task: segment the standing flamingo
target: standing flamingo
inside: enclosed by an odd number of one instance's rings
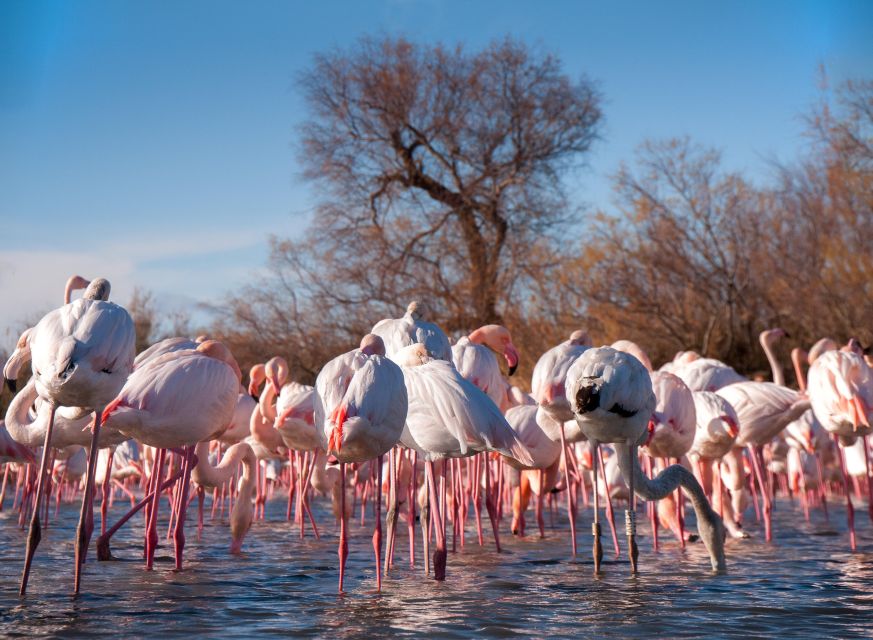
[[[194,467],[195,445],[219,437],[231,422],[237,399],[241,376],[238,365],[229,350],[221,342],[206,340],[195,348],[168,352],[152,359],[135,370],[117,396],[107,407],[102,416],[106,424],[146,445],[160,449],[155,467],[155,482],[150,511],[147,553],[147,565],[150,569],[157,541],[157,509],[161,493],[164,449],[185,447],[182,464],[179,506],[174,533],[176,570],[181,569],[185,539],[183,530],[187,508],[189,479]],[[237,445],[238,454],[232,458],[251,462],[252,456],[246,445]],[[208,465],[208,448],[200,444],[197,465]],[[238,502],[250,501],[250,492],[240,494]],[[108,550],[108,536],[101,536],[100,546]],[[234,472],[236,462],[221,467]],[[250,465],[248,475],[242,484],[247,488],[251,470]],[[207,478],[210,471],[201,466]]]
[[[49,402],[52,408],[46,433],[36,492],[36,505],[41,501],[55,410],[59,406],[78,407],[82,416],[94,411],[96,416],[91,440],[85,487],[76,542],[75,565],[75,593],[79,591],[81,569],[91,536],[93,482],[103,407],[117,394],[133,367],[135,336],[133,321],[123,308],[108,301],[110,285],[106,279],[98,278],[89,284],[83,297],[49,313],[34,327],[29,340],[32,358],[33,378],[38,395]],[[39,509],[34,509],[28,540],[20,592],[25,593],[31,562],[40,538]]]
[[[856,549],[854,525],[854,509],[851,503],[845,457],[842,448],[854,445],[857,439],[865,439],[873,430],[873,372],[860,355],[849,350],[831,350],[823,353],[814,360],[808,372],[808,391],[815,416],[821,424],[833,437],[838,445],[837,455],[847,499],[847,515],[849,523],[851,549]],[[869,481],[869,455],[865,455],[865,464]],[[873,489],[873,484],[868,484],[869,489]],[[863,452],[868,453],[865,446]]]
[[[437,543],[433,556],[434,574],[436,580],[444,580],[446,563],[445,524],[445,462],[442,468],[439,494],[441,499],[437,500],[434,461],[470,456],[483,451],[497,451],[529,468],[534,463],[531,455],[507,422],[498,408],[482,390],[468,380],[449,362],[430,358],[423,345],[410,345],[395,356],[401,365],[409,400],[409,410],[401,440],[403,445],[417,452],[426,462],[427,483]],[[499,550],[499,539],[497,535],[496,509],[489,489],[486,484],[486,504]],[[490,481],[490,472],[486,466],[486,483]]]
[[[673,465],[651,480],[641,472],[635,448],[646,440],[648,422],[656,403],[649,372],[636,358],[607,347],[587,350],[577,362],[578,374],[568,381],[567,392],[577,421],[592,443],[613,443],[623,476],[628,484],[630,495],[636,494],[648,500],[661,500],[681,485],[689,495],[696,513],[700,535],[709,553],[713,570],[725,570],[724,545],[724,528],[720,518],[712,509],[701,487],[693,475],[680,465]],[[637,552],[635,538],[635,512],[631,504],[626,512],[626,520],[632,572],[637,570]],[[594,544],[595,573],[599,573],[602,554],[598,514],[595,504]],[[595,503],[598,497],[595,474]]]
[[[400,367],[385,356],[385,347],[381,337],[369,333],[362,340],[359,348],[336,357],[325,365],[315,381],[318,396],[315,408],[315,422],[320,426],[321,448],[336,457],[340,463],[340,530],[339,553],[340,567],[338,592],[342,593],[348,547],[346,537],[345,480],[345,464],[366,461],[378,458],[378,477],[377,486],[381,487],[382,456],[394,446],[400,438],[407,415],[407,393]],[[376,575],[377,589],[381,589],[381,523],[380,508],[381,500],[377,498],[376,528],[373,539],[376,562]]]

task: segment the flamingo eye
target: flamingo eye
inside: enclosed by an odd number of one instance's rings
[[[101,370],[101,372],[107,374],[111,374],[112,372],[110,369],[106,368],[105,368]]]

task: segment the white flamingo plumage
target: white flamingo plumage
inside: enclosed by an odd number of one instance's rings
[[[315,423],[318,429],[321,449],[331,454],[340,461],[341,526],[339,548],[340,567],[339,590],[342,593],[347,553],[345,505],[345,464],[365,461],[379,458],[379,476],[381,476],[381,457],[397,444],[403,430],[407,415],[407,392],[400,367],[385,356],[384,342],[378,335],[369,334],[363,338],[359,348],[336,357],[324,366],[316,379]],[[376,529],[374,536],[377,588],[381,590],[381,518],[378,511],[381,501],[377,500]]]
[[[133,368],[135,349],[135,331],[132,319],[122,307],[108,301],[110,285],[107,280],[100,278],[90,282],[83,297],[49,313],[33,328],[29,338],[34,383],[37,393],[55,409],[59,406],[76,407],[80,416],[94,411],[96,416],[89,451],[88,467],[76,543],[75,564],[75,593],[79,591],[81,571],[93,527],[92,495],[99,435],[101,422],[99,414],[119,391]],[[39,540],[39,509],[35,509],[31,522],[20,592],[25,593],[32,558]],[[49,418],[36,494],[37,505],[41,497],[48,452],[51,444],[54,409]]]
[[[587,350],[580,358],[577,377],[568,380],[567,394],[576,418],[588,438],[595,445],[600,442],[613,444],[624,477],[631,495],[635,493],[648,500],[659,500],[681,486],[688,492],[697,515],[699,533],[709,552],[713,570],[725,569],[724,549],[724,528],[720,518],[712,509],[701,487],[693,475],[680,465],[673,465],[651,480],[642,473],[636,453],[636,447],[644,442],[647,434],[647,424],[656,404],[649,372],[637,358],[607,347]],[[636,571],[635,513],[631,507],[627,513],[629,542],[632,571]],[[595,571],[599,572],[602,555],[599,537],[599,517],[597,489],[595,485]]]

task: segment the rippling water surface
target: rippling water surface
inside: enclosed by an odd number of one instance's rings
[[[401,518],[396,551],[396,567],[384,581],[382,594],[374,592],[371,526],[353,525],[345,595],[337,595],[336,528],[328,511],[315,505],[322,539],[301,538],[284,519],[284,501],[278,498],[268,503],[267,520],[254,523],[239,557],[228,556],[229,532],[225,522],[207,520],[201,540],[197,540],[194,509],[190,510],[185,571],[172,570],[172,543],[162,542],[154,571],[146,571],[141,558],[142,517],[137,516],[117,535],[112,548],[119,561],[99,562],[90,555],[80,598],[70,597],[76,505],[65,505],[46,533],[38,551],[27,598],[19,599],[17,589],[25,538],[7,504],[0,518],[0,636],[129,636],[182,635],[237,637],[260,635],[355,637],[425,635],[436,637],[503,637],[558,636],[667,637],[710,636],[873,637],[873,528],[864,507],[858,510],[858,552],[849,553],[843,505],[831,505],[830,522],[818,511],[807,524],[799,508],[786,500],[778,501],[774,514],[775,542],[767,545],[752,513],[747,526],[755,538],[727,541],[728,575],[712,576],[703,545],[693,543],[683,552],[672,538],[662,536],[661,552],[654,554],[646,526],[640,526],[641,576],[630,578],[623,548],[619,561],[607,552],[604,577],[593,579],[590,557],[590,511],[579,525],[580,558],[570,560],[568,529],[561,513],[543,541],[534,536],[513,540],[504,519],[503,554],[494,553],[493,540],[480,549],[469,526],[466,547],[448,555],[448,581],[439,584],[424,577],[421,568],[409,569],[406,528]],[[110,521],[124,511],[120,500],[113,509]]]

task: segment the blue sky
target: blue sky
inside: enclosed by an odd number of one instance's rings
[[[76,1],[58,2],[2,0],[0,12],[0,347],[11,347],[12,333],[24,320],[57,305],[67,274],[110,277],[117,301],[126,302],[135,284],[150,289],[164,306],[188,306],[200,301],[219,302],[224,293],[260,277],[267,255],[267,235],[296,235],[303,227],[316,195],[301,181],[295,155],[295,127],[305,114],[294,80],[316,51],[352,44],[361,35],[400,34],[421,41],[463,42],[475,49],[509,33],[560,55],[569,74],[595,79],[605,96],[603,137],[590,156],[590,170],[570,186],[578,199],[593,208],[610,206],[609,176],[643,139],[684,135],[723,148],[728,166],[764,180],[772,159],[791,160],[804,145],[801,116],[817,99],[819,65],[825,65],[832,85],[873,72],[873,2],[461,2],[434,0],[384,0],[377,2]]]

